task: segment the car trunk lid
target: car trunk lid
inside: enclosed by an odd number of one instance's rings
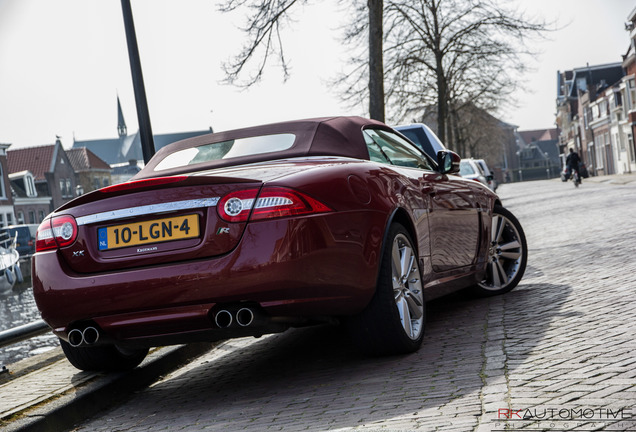
[[[146,180],[118,185],[88,194],[61,208],[56,214],[72,214],[77,221],[78,233],[76,241],[70,246],[60,250],[63,259],[72,270],[79,273],[99,272],[196,259],[226,254],[237,246],[247,223],[228,223],[218,216],[216,206],[219,200],[227,194],[240,189],[260,189],[263,181],[254,179],[237,177],[181,176]]]

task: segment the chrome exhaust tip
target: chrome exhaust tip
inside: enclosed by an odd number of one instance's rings
[[[95,327],[89,326],[82,332],[84,342],[85,344],[90,345],[95,344],[99,339],[99,332]]]
[[[236,320],[239,325],[243,327],[249,326],[253,321],[254,319],[254,314],[251,309],[247,308],[242,308],[237,311],[236,316]]]
[[[78,347],[83,344],[84,340],[83,332],[78,329],[72,329],[68,334],[68,340],[69,344],[73,347]]]
[[[219,310],[215,315],[214,320],[216,324],[219,328],[226,328],[230,326],[231,325],[233,320],[232,315],[229,311],[225,310]]]

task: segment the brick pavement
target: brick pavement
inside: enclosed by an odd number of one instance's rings
[[[529,242],[529,263],[526,275],[515,292],[489,299],[470,299],[457,295],[429,303],[425,343],[418,353],[400,357],[366,358],[355,351],[338,328],[328,327],[301,329],[257,339],[230,340],[135,395],[123,405],[77,426],[76,431],[236,430],[429,431],[562,430],[636,430],[636,422],[620,418],[636,411],[635,305],[636,267],[633,257],[636,229],[628,215],[636,214],[636,182],[585,181],[577,191],[570,183],[543,181],[504,185],[498,191],[504,202],[521,220]],[[502,413],[513,417],[505,423]],[[534,417],[520,421],[521,414]]]

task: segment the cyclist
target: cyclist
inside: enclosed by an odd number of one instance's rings
[[[578,172],[579,168],[580,159],[578,153],[573,150],[575,149],[571,148],[569,150],[570,152],[566,159],[566,164],[572,176],[573,176],[575,171],[576,171],[579,177],[579,183],[581,180],[580,173]]]

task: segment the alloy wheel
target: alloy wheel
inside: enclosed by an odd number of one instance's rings
[[[398,234],[393,240],[391,259],[393,292],[396,305],[399,313],[402,326],[406,334],[410,339],[415,340],[419,337],[423,329],[424,317],[424,302],[419,267],[416,256],[410,243],[407,237],[402,234]]]
[[[524,261],[524,256],[523,239],[514,223],[504,215],[495,213],[492,219],[491,242],[489,248],[487,270],[485,279],[478,284],[482,288],[495,291],[504,290],[511,284],[519,272]]]

